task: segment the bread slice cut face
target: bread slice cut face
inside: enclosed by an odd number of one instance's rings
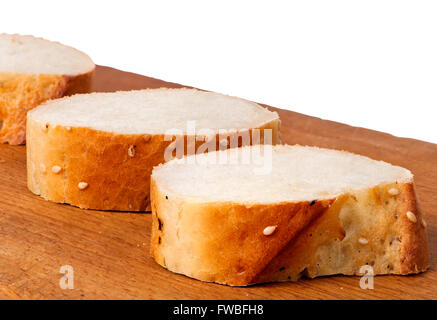
[[[413,184],[413,175],[409,170],[383,162],[346,152],[312,147],[279,145],[271,147],[252,146],[204,154],[171,161],[154,169],[151,182],[152,210],[153,221],[151,243],[151,256],[161,265],[171,271],[201,280],[236,286],[241,286],[265,282],[296,280],[303,276],[311,278],[328,275],[397,274],[419,273],[427,269],[429,260],[426,224],[418,207]],[[227,157],[228,161],[217,161]]]
[[[139,211],[147,210],[149,204],[150,176],[153,167],[174,157],[181,157],[187,154],[199,153],[258,143],[278,144],[280,124],[278,114],[249,101],[214,93],[191,89],[155,89],[109,93],[97,93],[77,95],[48,102],[30,111],[27,118],[27,162],[28,186],[31,191],[51,201],[71,204],[82,208],[106,210]]]
[[[31,36],[0,34],[0,143],[7,143],[15,145],[25,143],[26,112],[47,100],[77,93],[84,93],[92,91],[92,82],[95,65],[87,55],[73,48],[54,42]]]

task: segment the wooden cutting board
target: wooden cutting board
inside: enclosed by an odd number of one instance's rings
[[[387,134],[345,125],[275,108],[271,108],[279,113],[282,121],[282,138],[285,143],[319,146],[347,150],[409,168],[415,174],[417,192],[428,226],[430,249],[433,256],[429,272],[414,276],[379,276],[374,279],[374,290],[362,290],[359,285],[359,277],[334,276],[288,283],[274,283],[241,288],[202,282],[169,272],[155,263],[148,255],[151,220],[150,214],[91,211],[45,201],[26,189],[26,175],[25,146],[0,145],[0,298],[39,299],[245,299],[437,299],[437,276],[435,251],[437,247],[437,145],[410,139],[398,138]],[[106,67],[98,67],[96,74],[96,91],[103,91],[182,86]],[[61,290],[59,283],[62,276],[59,272],[62,265],[71,265],[74,271],[74,289]],[[395,121],[396,115],[391,118],[386,121]]]

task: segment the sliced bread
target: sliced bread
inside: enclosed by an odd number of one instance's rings
[[[18,35],[0,34],[0,143],[21,144],[25,142],[25,124],[27,111],[35,107],[44,101],[76,93],[83,93],[90,92],[92,88],[92,81],[95,65],[87,55],[73,48],[39,38]]]
[[[191,89],[156,89],[123,92],[86,94],[50,101],[30,111],[27,122],[27,160],[28,186],[31,191],[51,201],[70,204],[84,208],[106,210],[141,211],[146,210],[149,203],[150,175],[154,166],[171,158],[193,153],[233,147],[235,141],[235,147],[253,143],[279,143],[279,115],[249,101],[219,94]]]
[[[173,160],[154,168],[151,181],[152,219],[151,254],[156,262],[169,270],[202,280],[237,286],[266,282],[296,280],[303,276],[311,278],[335,274],[358,275],[372,268],[374,274],[406,274],[422,272],[427,269],[429,261],[426,226],[416,201],[411,172],[403,168],[350,153],[313,147],[277,145],[258,152],[256,146],[233,149]],[[229,161],[216,162],[220,157]],[[269,170],[257,171],[261,166]]]

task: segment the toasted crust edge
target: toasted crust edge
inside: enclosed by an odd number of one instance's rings
[[[25,131],[26,127],[26,113],[40,104],[52,99],[57,99],[62,97],[80,93],[88,93],[93,91],[93,83],[95,71],[95,68],[86,73],[72,76],[68,75],[49,75],[58,78],[56,88],[54,88],[51,95],[43,98],[43,99],[37,97],[41,94],[38,92],[34,92],[33,96],[28,97],[24,102],[20,101],[18,108],[15,110],[11,110],[9,106],[3,106],[3,110],[0,110],[3,118],[2,120],[3,124],[7,123],[7,125],[1,126],[0,135],[0,143],[8,143],[12,145],[18,145],[26,143],[26,135]],[[35,100],[39,101],[39,103],[35,104]],[[13,111],[11,115],[9,114]]]
[[[150,211],[150,177],[153,167],[164,162],[165,151],[171,142],[164,139],[164,135],[132,134],[120,134],[81,127],[74,127],[54,126],[49,124],[45,127],[31,118],[31,113],[28,113],[27,130],[27,182],[29,190],[47,200],[60,203],[67,203],[85,209],[131,211]],[[253,129],[272,129],[272,144],[280,144],[280,122],[279,118]],[[51,171],[52,166],[59,166],[62,170],[56,174]],[[78,184],[86,181],[87,187],[79,190]],[[196,142],[196,150],[203,142]],[[183,136],[184,141],[187,142],[187,136]],[[134,156],[130,153],[134,147]],[[217,148],[219,143],[217,135]]]
[[[429,254],[426,227],[422,222],[423,217],[417,206],[413,183],[380,185],[356,195],[350,194],[327,200],[319,204],[322,212],[317,213],[308,202],[251,206],[232,203],[194,203],[182,198],[173,199],[162,193],[152,176],[151,186],[152,206],[152,231],[150,253],[157,263],[171,271],[204,281],[213,282],[233,286],[245,286],[259,283],[297,280],[303,276],[311,278],[320,276],[340,274],[351,275],[362,275],[361,267],[375,258],[374,274],[396,274],[401,275],[414,274],[426,271],[429,266]],[[358,230],[362,234],[348,240],[348,247],[353,240],[352,250],[362,250],[364,254],[348,257],[349,264],[343,267],[334,267],[320,257],[328,254],[336,248],[335,244],[349,235],[340,221],[342,209],[353,206],[357,199],[359,204],[369,199],[378,203],[393,186],[400,190],[399,196],[395,198],[391,197],[388,205],[381,204],[377,209],[389,215],[376,230],[387,237],[382,245],[377,243],[382,239],[372,239],[374,230]],[[287,230],[292,233],[290,237],[276,234],[281,240],[275,242],[274,238],[259,235],[265,227],[272,224],[276,225],[278,230]],[[311,218],[304,224],[301,219],[295,222],[299,230],[291,228],[286,223],[294,218],[289,214],[294,211],[307,213]],[[256,232],[258,237],[251,239],[248,247],[241,239]],[[371,243],[367,248],[356,241],[361,237],[367,237]],[[413,211],[417,218],[417,223],[412,223],[407,216],[408,211]],[[393,246],[390,242],[394,234],[399,235],[400,242]],[[239,228],[231,231],[232,225],[228,221],[239,222]],[[386,227],[396,220],[393,228]],[[321,232],[318,241],[315,234]],[[387,258],[381,253],[387,251]],[[274,219],[275,215],[279,217],[279,221]],[[372,250],[377,250],[376,256]],[[213,243],[207,239],[214,239]]]

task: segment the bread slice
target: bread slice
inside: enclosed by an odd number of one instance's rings
[[[168,155],[181,157],[185,154],[232,147],[233,141],[237,141],[235,147],[252,143],[264,143],[264,130],[260,131],[258,141],[255,129],[270,129],[271,143],[275,144],[279,142],[279,129],[280,123],[278,114],[251,102],[241,99],[213,93],[190,89],[156,89],[111,93],[98,93],[78,95],[48,102],[29,112],[27,126],[27,160],[28,186],[31,191],[49,200],[62,203],[67,203],[84,208],[106,210],[141,211],[146,210],[149,202],[150,175],[154,166],[165,161]],[[250,135],[256,139],[250,140],[244,138]]]
[[[50,41],[30,36],[0,34],[0,143],[8,143],[14,145],[25,143],[25,124],[27,111],[35,107],[44,101],[76,93],[82,93],[91,92],[93,75],[95,66],[91,59],[85,54],[75,49]]]
[[[151,256],[161,265],[171,271],[201,280],[236,286],[242,286],[264,282],[296,280],[303,276],[311,278],[335,274],[358,275],[362,266],[372,266],[375,274],[406,274],[422,272],[427,269],[429,261],[426,226],[417,205],[413,184],[413,175],[406,169],[350,153],[312,147],[278,145],[259,153],[256,146],[247,147],[203,155],[170,161],[153,169],[151,183],[152,211],[153,221],[151,243]],[[263,172],[255,171],[264,164],[264,168],[272,168]],[[216,162],[221,156],[229,161]],[[253,160],[244,162],[244,158]]]

